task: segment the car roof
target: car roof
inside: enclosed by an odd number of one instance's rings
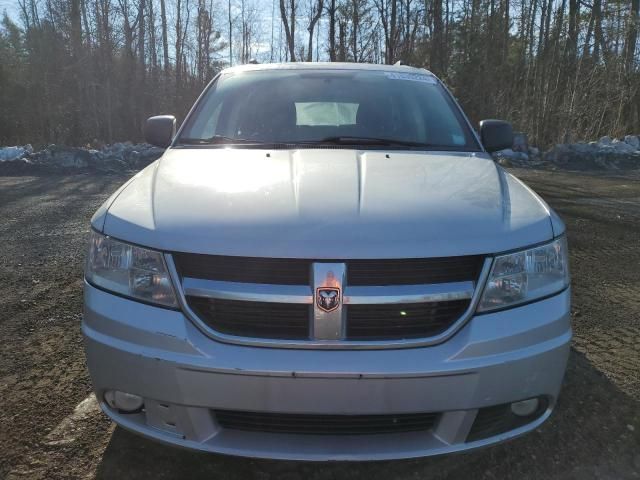
[[[248,64],[231,67],[223,70],[223,73],[234,73],[250,71],[287,69],[294,70],[345,70],[376,71],[427,74],[436,77],[431,72],[423,68],[419,68],[406,65],[389,65],[361,63],[323,62],[290,62],[286,63]]]

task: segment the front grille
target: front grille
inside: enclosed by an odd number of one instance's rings
[[[310,281],[311,261],[306,259],[289,259],[223,256],[184,253],[174,253],[173,257],[178,273],[183,277],[235,282],[290,285],[308,285]]]
[[[475,281],[479,275],[483,262],[483,256],[460,256],[460,257],[370,260],[351,260],[347,262],[347,284],[357,286],[416,285],[468,281]]]
[[[438,335],[444,331],[463,314],[469,305],[470,300],[458,300],[441,302],[402,304],[368,305],[353,305],[347,306],[347,340],[390,340],[420,338]]]
[[[318,261],[314,260],[218,256],[182,253],[174,253],[173,263],[182,282],[183,292],[191,312],[215,332],[243,338],[241,342],[252,343],[252,339],[261,339],[308,342],[315,340],[341,340],[345,348],[349,348],[349,342],[377,342],[425,339],[437,336],[452,327],[469,308],[485,259],[479,255],[442,258]],[[342,301],[332,310],[328,311],[315,302],[321,287],[341,287]],[[338,308],[332,319],[326,316]]]
[[[483,262],[483,256],[472,255],[455,257],[431,258],[366,260],[321,260],[321,262],[346,262],[347,285],[362,286],[417,285],[422,284],[474,281],[478,278]],[[224,281],[284,285],[308,285],[310,281],[311,267],[314,260],[223,256],[182,253],[175,253],[173,257],[179,274],[183,277]]]
[[[310,305],[225,300],[188,296],[186,301],[203,322],[216,331],[226,334],[247,337],[289,339],[308,340],[310,325]]]
[[[300,414],[266,413],[225,410],[215,410],[214,414],[219,424],[224,428],[238,430],[274,433],[297,434],[330,435],[355,435],[397,433],[417,431],[427,431],[433,428],[438,416],[436,413],[422,413],[387,415],[322,415]]]

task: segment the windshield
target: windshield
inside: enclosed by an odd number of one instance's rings
[[[224,74],[210,87],[188,119],[177,143],[193,145],[265,145],[352,145],[376,147],[408,147],[467,151],[480,149],[461,113],[439,82],[431,74],[376,71],[286,69],[254,71]]]

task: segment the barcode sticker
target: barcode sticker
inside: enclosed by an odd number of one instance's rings
[[[433,75],[425,74],[414,73],[394,72],[385,72],[387,78],[395,80],[402,80],[415,81],[432,84],[438,83]]]

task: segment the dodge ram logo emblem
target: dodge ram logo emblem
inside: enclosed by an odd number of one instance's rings
[[[316,289],[316,302],[318,307],[325,312],[329,312],[334,310],[338,308],[340,304],[340,289],[331,287],[321,287]]]

